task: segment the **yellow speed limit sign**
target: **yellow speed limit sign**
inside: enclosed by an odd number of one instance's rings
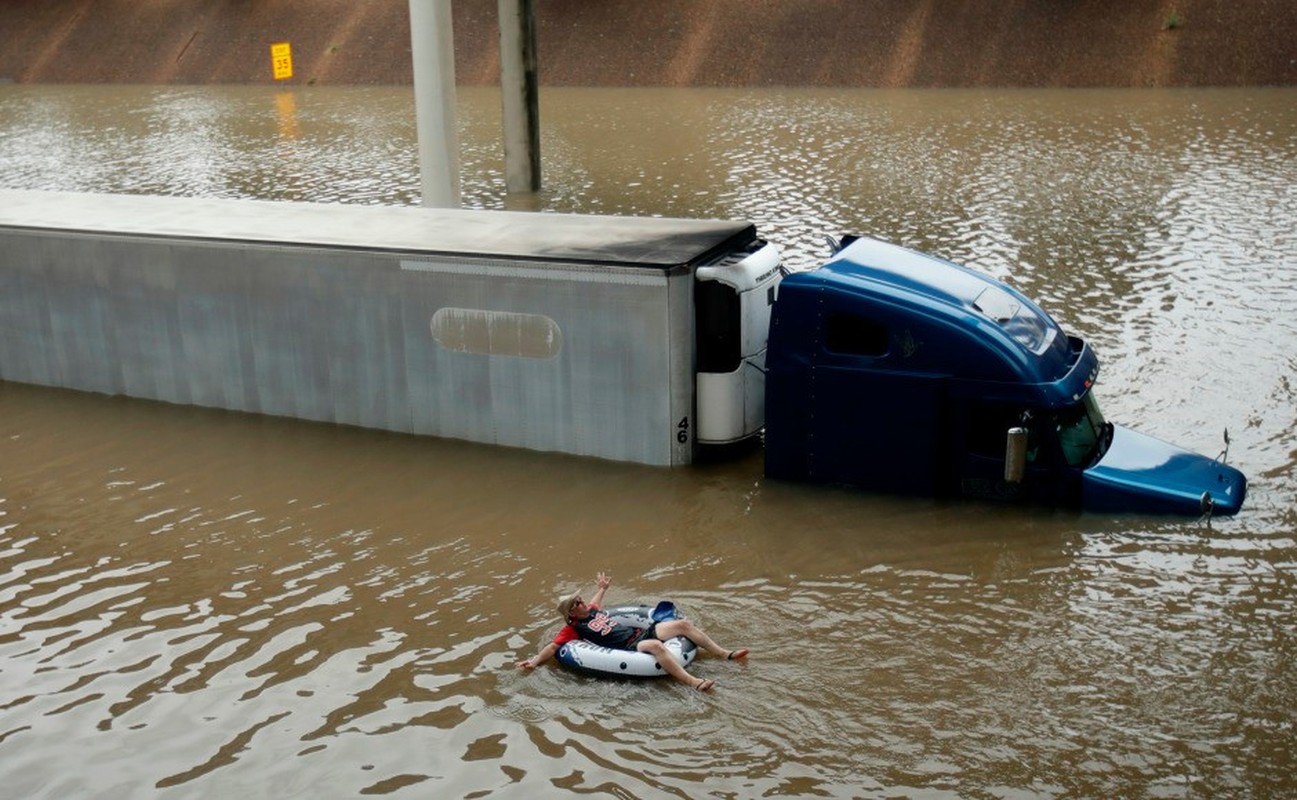
[[[291,45],[287,42],[272,44],[270,48],[274,80],[279,80],[291,78],[293,73],[292,64]]]

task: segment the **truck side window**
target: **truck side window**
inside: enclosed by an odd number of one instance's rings
[[[872,320],[850,314],[837,312],[829,315],[825,332],[825,345],[829,351],[845,354],[878,357],[887,354],[889,346],[888,329],[883,325]]]
[[[1103,441],[1103,432],[1106,424],[1093,393],[1088,393],[1082,401],[1060,412],[1057,417],[1057,429],[1059,440],[1068,464],[1074,467],[1087,467],[1101,456],[1100,448]]]

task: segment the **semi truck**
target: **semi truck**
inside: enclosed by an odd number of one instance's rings
[[[1108,511],[1233,514],[1242,505],[1247,481],[1235,468],[1104,421],[1092,392],[1099,364],[1091,349],[1014,289],[973,270],[877,240],[849,237],[822,267],[792,274],[784,269],[778,249],[746,222],[0,190],[0,380],[11,381],[663,466],[687,465],[706,453],[764,437],[765,471],[771,478],[857,486],[866,490],[1042,503]]]
[[[1239,511],[1246,492],[1246,478],[1236,468],[1105,420],[1094,393],[1100,361],[1083,339],[1067,335],[1051,316],[1015,289],[986,275],[945,260],[873,239],[846,237],[838,252],[817,270],[790,275],[780,284],[768,342],[765,465],[768,477],[849,484],[884,491],[1044,503],[1100,511],[1230,515]]]

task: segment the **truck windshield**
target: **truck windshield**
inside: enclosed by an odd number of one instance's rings
[[[1107,444],[1108,426],[1104,419],[1092,392],[1088,392],[1081,401],[1059,413],[1057,417],[1057,430],[1060,444],[1067,463],[1074,467],[1086,467],[1100,459]]]

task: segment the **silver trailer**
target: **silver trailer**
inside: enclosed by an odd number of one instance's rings
[[[0,190],[0,380],[658,465],[689,464],[700,444],[735,442],[755,435],[764,424],[764,354],[771,305],[781,272],[778,250],[758,239],[752,224],[735,222],[35,192]]]

